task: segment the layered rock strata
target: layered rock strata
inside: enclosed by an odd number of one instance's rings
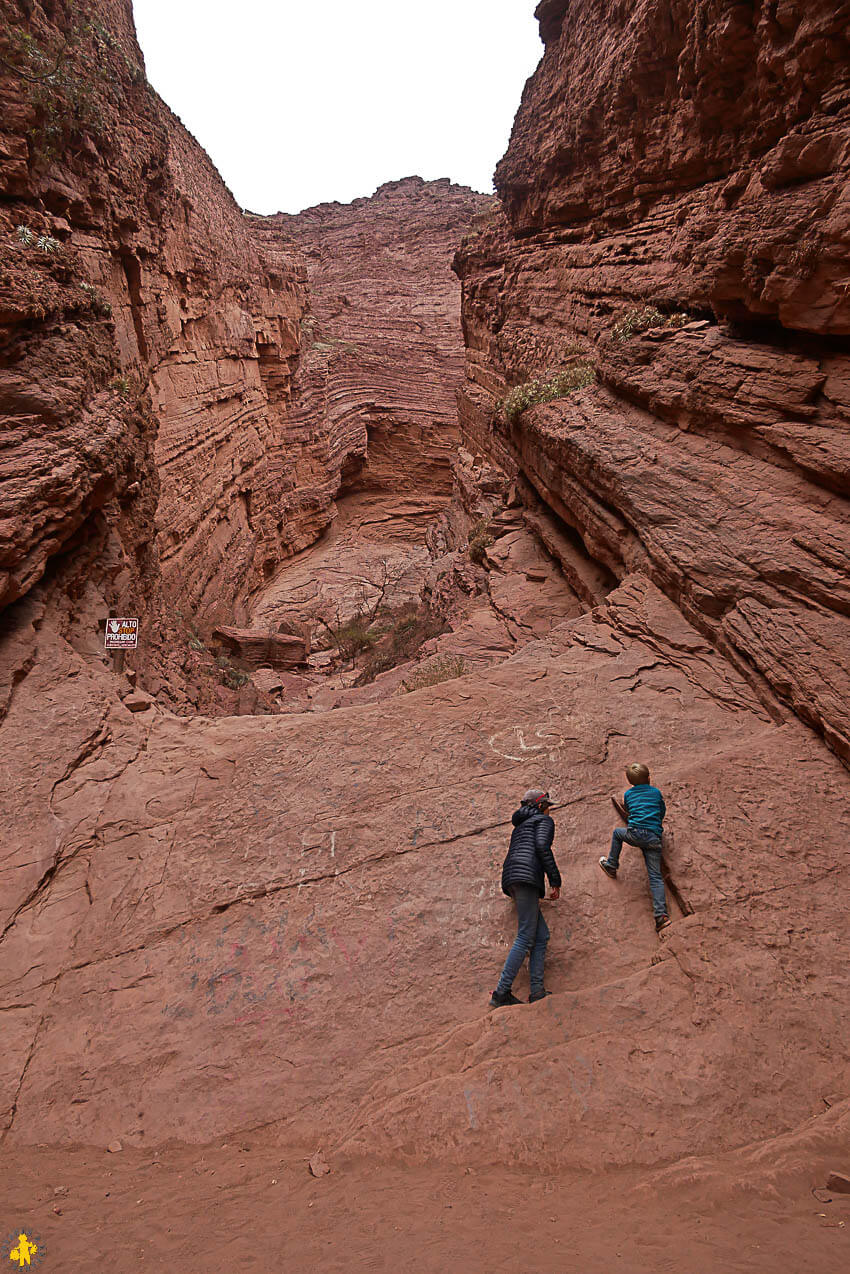
[[[450,267],[453,251],[475,217],[487,212],[494,200],[445,180],[428,182],[415,177],[383,185],[374,195],[349,204],[323,204],[298,214],[248,218],[256,242],[269,250],[296,249],[306,260],[310,310],[303,323],[303,354],[297,380],[293,428],[300,421],[310,437],[324,440],[323,476],[334,496],[338,490],[427,491],[431,496],[451,493],[450,461],[457,438],[456,391],[463,377],[463,348],[459,325],[459,289]]]
[[[461,397],[462,429],[469,446],[522,475],[589,557],[619,578],[637,569],[648,575],[738,667],[779,715],[788,707],[816,729],[850,763],[848,481],[850,363],[843,338],[850,330],[850,79],[845,6],[826,2],[762,6],[758,11],[724,0],[664,6],[649,1],[631,8],[601,0],[579,4],[545,3],[538,9],[547,49],[526,90],[510,146],[495,178],[505,209],[467,239],[456,264],[463,281],[469,376]],[[510,388],[578,365],[591,367],[597,383],[508,419],[498,404]]]
[[[92,5],[83,16],[64,4],[29,5],[6,0],[0,141],[5,208],[0,215],[1,408],[8,422],[0,513],[0,604],[15,603],[47,573],[63,576],[47,590],[79,647],[98,657],[99,626],[109,612],[142,615],[142,644],[134,665],[154,693],[179,710],[235,708],[204,645],[216,625],[246,624],[247,604],[274,577],[280,563],[314,543],[336,516],[336,496],[358,482],[405,491],[415,488],[436,513],[449,496],[448,457],[457,432],[453,396],[462,371],[458,284],[449,267],[453,246],[485,198],[445,182],[402,181],[347,210],[336,204],[293,218],[245,219],[205,154],[147,85],[128,0]]]
[[[241,213],[205,154],[147,85],[128,2],[89,5],[84,15],[63,4],[35,5],[5,1],[0,149],[3,153],[2,276],[3,369],[0,375],[0,406],[10,421],[3,496],[2,597],[8,603],[26,591],[86,524],[86,542],[96,521],[116,531],[125,565],[108,599],[119,610],[138,602],[139,589],[159,582],[194,617],[229,616],[237,598],[283,554],[285,542],[316,534],[316,516],[307,499],[282,512],[277,493],[294,458],[282,438],[291,367],[298,350],[304,291],[299,269],[289,258],[262,259],[246,230]]]

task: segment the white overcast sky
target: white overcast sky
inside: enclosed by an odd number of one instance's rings
[[[430,179],[444,177],[489,193],[494,166],[505,150],[523,86],[543,54],[530,0],[258,0],[132,0],[150,82],[208,152],[241,205],[255,212],[296,211],[320,202],[369,195],[383,182],[415,174]]]

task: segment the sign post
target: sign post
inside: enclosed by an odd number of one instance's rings
[[[128,649],[136,649],[138,644],[138,635],[140,622],[139,618],[122,618],[107,618],[105,630],[105,649],[115,651],[114,664],[114,671],[120,675],[123,671],[125,654]]]

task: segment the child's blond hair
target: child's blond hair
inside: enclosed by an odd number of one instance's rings
[[[626,776],[630,784],[634,785],[645,784],[649,784],[650,774],[649,768],[645,764],[639,763],[630,763],[625,770]]]

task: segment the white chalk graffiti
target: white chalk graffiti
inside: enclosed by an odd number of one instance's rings
[[[490,748],[498,755],[508,760],[518,762],[546,757],[553,763],[559,759],[559,750],[565,742],[564,736],[553,730],[547,722],[536,727],[514,726],[499,732],[490,737],[488,741]]]

